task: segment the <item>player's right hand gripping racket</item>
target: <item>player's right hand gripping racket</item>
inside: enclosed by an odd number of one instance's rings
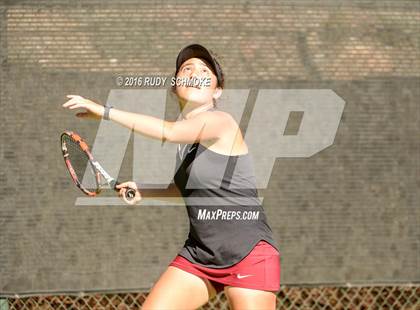
[[[104,184],[101,183],[102,176],[112,189],[119,191],[116,187],[120,183],[109,175],[93,157],[86,142],[76,133],[72,131],[64,131],[61,136],[61,147],[65,163],[76,186],[84,193],[89,196],[95,196],[100,193]],[[135,197],[136,191],[128,187],[124,195],[126,199],[131,202]]]

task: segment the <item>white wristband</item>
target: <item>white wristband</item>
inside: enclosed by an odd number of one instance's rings
[[[114,108],[111,106],[105,106],[104,108],[104,112],[103,119],[108,120],[109,120],[109,112],[111,108]]]

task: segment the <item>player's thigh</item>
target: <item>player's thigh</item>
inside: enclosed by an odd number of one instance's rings
[[[151,290],[142,306],[142,310],[173,309],[180,309],[184,310],[197,308],[208,302],[210,294],[213,295],[212,289],[213,291],[214,289],[208,281],[197,276],[182,270],[173,266],[169,266],[154,285]]]
[[[229,303],[232,310],[253,310],[257,309],[266,310],[276,310],[276,295],[274,292],[261,290],[257,290],[239,287],[225,286],[224,291]]]

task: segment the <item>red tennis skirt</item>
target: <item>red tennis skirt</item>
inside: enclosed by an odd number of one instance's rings
[[[185,271],[209,280],[215,288],[218,293],[222,291],[226,285],[231,286],[270,291],[278,291],[280,288],[280,253],[270,244],[264,240],[260,240],[250,253],[240,261],[232,266],[225,268],[210,268],[195,264],[180,255],[176,256],[169,266],[177,267]]]

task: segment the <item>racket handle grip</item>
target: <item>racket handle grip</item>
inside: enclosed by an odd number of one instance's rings
[[[125,198],[129,201],[133,200],[135,198],[136,192],[134,189],[128,188],[125,193]]]
[[[136,190],[127,187],[127,190],[126,190],[124,195],[127,200],[130,201],[134,199],[136,195]],[[116,181],[114,185],[114,189],[117,191],[120,191],[115,187],[121,183]]]

